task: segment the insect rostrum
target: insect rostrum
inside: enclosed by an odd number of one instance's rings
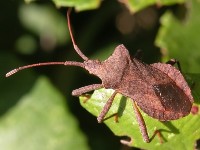
[[[114,89],[115,91],[109,99],[102,110],[102,111],[97,119],[99,123],[102,122],[106,114],[110,108],[116,94],[120,93],[125,96],[131,98],[136,115],[144,141],[150,142],[145,123],[137,107],[138,106],[146,113],[150,116],[154,118],[162,121],[175,120],[185,116],[189,114],[192,106],[193,100],[190,89],[181,72],[170,64],[156,63],[148,65],[144,63],[140,60],[136,58],[131,58],[127,49],[122,44],[116,47],[112,55],[107,59],[105,61],[93,60],[88,59],[81,51],[76,44],[73,37],[71,29],[69,15],[69,10],[68,12],[68,25],[70,33],[71,38],[75,49],[78,54],[83,58],[84,62],[67,61],[65,62],[51,62],[34,64],[20,67],[11,71],[6,74],[6,78],[7,77],[21,70],[28,68],[47,65],[65,65],[78,66],[88,70],[89,73],[95,75],[101,79],[102,83],[89,85],[72,91],[72,95],[77,96],[81,95],[84,93],[101,88]]]

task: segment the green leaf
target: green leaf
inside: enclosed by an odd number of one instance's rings
[[[161,131],[162,139],[165,141],[162,145],[158,136],[155,136],[150,143],[145,143],[142,138],[137,121],[136,120],[132,104],[130,99],[124,97],[120,94],[117,94],[113,103],[108,113],[105,118],[107,118],[104,122],[116,136],[127,136],[131,138],[133,142],[129,145],[143,149],[153,150],[157,149],[168,150],[172,149],[181,150],[189,150],[193,149],[196,140],[200,138],[200,115],[195,115],[191,114],[186,117],[174,121],[166,122],[161,122],[157,120],[150,117],[146,114],[141,111],[147,127],[148,133],[151,139],[156,129],[157,130]],[[86,99],[84,96],[80,97],[80,102],[82,106],[88,111],[95,116],[99,115],[103,107],[107,101],[114,91],[115,90],[109,89],[101,89],[95,91],[88,100],[84,103]],[[193,91],[198,93],[199,89],[198,89],[200,81],[200,74],[196,75],[187,75],[187,78],[191,78],[190,83],[194,82],[196,87]],[[112,116],[117,113],[119,117],[117,122],[115,122],[115,117]],[[199,102],[195,104],[199,107]],[[197,93],[198,99],[200,98]]]
[[[159,31],[159,33],[156,39],[156,45],[160,47],[162,49],[163,55],[166,57],[163,59],[175,58],[179,60],[181,64],[182,69],[186,72],[191,73],[199,73],[200,71],[200,51],[199,32],[196,32],[199,30],[200,22],[200,17],[196,14],[200,14],[200,1],[196,0],[189,0],[186,4],[187,9],[186,16],[184,20],[180,20],[175,17],[171,12],[168,12],[163,15],[161,19],[161,23],[162,25]]]
[[[21,53],[24,54],[32,54],[36,49],[36,44],[37,46],[36,39],[32,38],[34,37],[29,35],[24,35],[19,38],[17,40],[15,45],[17,50]]]
[[[52,0],[57,6],[62,7],[60,6],[64,7],[62,6],[71,7],[75,7],[76,10],[79,11],[85,10],[98,8],[100,4],[100,0]]]
[[[166,5],[170,5],[178,3],[182,3],[186,1],[184,0],[121,0],[120,2],[124,3],[132,13],[134,13],[143,9],[151,5],[156,5],[161,6]]]
[[[48,78],[40,77],[36,82],[34,86],[29,93],[21,97],[17,104],[6,113],[0,120],[0,141],[1,149],[6,150],[54,150],[56,149],[61,150],[72,149],[76,150],[81,149],[85,150],[89,149],[86,143],[87,142],[85,137],[78,128],[78,124],[76,120],[69,112],[66,107],[66,104],[64,103],[65,99],[51,84],[47,79]]]
[[[145,8],[151,5],[155,5],[154,4],[161,6],[159,5],[170,5],[178,3],[183,3],[185,0],[152,0],[127,0],[121,0],[120,2],[124,3],[128,8],[131,12],[135,12],[140,11],[140,10]],[[90,9],[94,9],[100,6],[100,0],[86,0],[88,1],[80,0],[53,0],[57,6],[62,6],[75,7],[76,10],[79,11]]]
[[[185,77],[192,90],[192,93],[195,100],[195,103],[200,104],[200,89],[199,91],[200,87],[200,75],[198,74],[186,74]]]
[[[43,40],[45,39],[48,40],[48,44],[50,47],[50,43],[53,46],[57,44],[57,45],[61,45],[66,43],[67,39],[69,36],[68,31],[66,18],[64,17],[60,14],[58,12],[54,7],[47,5],[41,5],[31,4],[29,5],[22,5],[19,10],[19,17],[21,22],[24,26],[25,27],[37,35]]]
[[[149,6],[154,5],[162,6],[167,5],[171,5],[179,3],[183,3],[186,1],[184,0],[121,0],[118,2],[124,3],[127,7],[132,13],[135,13]],[[52,0],[55,4],[56,6],[61,7],[73,7],[77,10],[75,11],[81,11],[85,10],[96,9],[100,6],[101,0]],[[25,0],[25,2],[29,3],[37,0]]]

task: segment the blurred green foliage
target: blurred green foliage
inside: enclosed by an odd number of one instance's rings
[[[179,12],[178,12],[180,17],[182,17],[180,19],[176,17],[171,13],[173,12],[166,12],[161,18],[161,23],[162,25],[159,31],[159,33],[156,40],[156,43],[163,51],[168,59],[173,57],[179,60],[181,63],[184,72],[195,73],[199,73],[200,71],[200,51],[199,36],[198,34],[200,22],[200,17],[196,14],[200,14],[200,2],[195,0],[191,1],[189,1],[185,4],[185,8],[182,8],[188,11],[184,14],[180,14],[183,10]]]
[[[24,150],[28,149],[33,150],[42,150],[46,149],[51,150],[60,149],[58,150],[75,149],[80,149],[87,150],[89,149],[86,142],[86,139],[80,131],[77,124],[77,120],[68,112],[68,109],[65,105],[65,99],[51,84],[46,78],[42,77],[36,80],[35,85],[31,89],[31,91],[21,97],[15,107],[10,110],[1,118],[0,123],[0,139],[1,149],[15,149]]]
[[[144,62],[151,63],[172,58],[178,58],[181,62],[184,73],[189,73],[186,80],[191,83],[196,105],[199,105],[199,68],[200,44],[198,41],[199,35],[198,31],[200,22],[198,17],[200,4],[198,0],[160,0],[159,3],[155,0],[149,1],[125,1],[121,0],[122,4],[114,0],[103,1],[95,0],[90,0],[86,1],[82,0],[64,0],[42,1],[26,0],[29,4],[22,1],[1,1],[1,8],[0,20],[1,26],[0,55],[0,115],[0,142],[4,150],[23,149],[28,147],[34,149],[81,149],[122,149],[127,147],[121,144],[118,137],[114,136],[115,132],[116,126],[112,119],[108,120],[112,125],[110,127],[114,134],[103,124],[98,124],[95,117],[89,114],[79,103],[78,98],[71,96],[71,90],[93,83],[100,83],[99,79],[88,74],[81,69],[77,68],[61,66],[51,66],[39,68],[34,68],[17,73],[9,78],[5,78],[5,74],[12,69],[19,66],[38,62],[71,60],[82,61],[74,51],[69,37],[66,20],[66,8],[61,6],[73,6],[78,13],[72,11],[71,16],[71,22],[75,38],[80,49],[90,58],[96,58],[103,60],[109,56],[117,45],[123,43],[133,56],[137,49],[143,49],[144,53],[143,58]],[[178,144],[179,140],[190,134],[189,144],[177,146],[177,149],[192,149],[191,145],[195,146],[195,140],[199,138],[199,130],[191,130],[190,127],[199,125],[199,114],[193,117],[192,115],[173,123],[180,133],[173,139],[169,142],[167,142],[162,146],[169,148],[167,143],[174,145]],[[137,140],[139,144],[133,146],[142,147],[148,149],[155,149],[152,142],[150,146],[146,145],[143,147],[139,130],[137,126],[131,125],[126,128],[132,130],[130,134],[137,136]],[[150,129],[150,135],[154,129],[153,124],[161,124],[158,121],[148,117],[144,114]],[[125,110],[129,113],[131,122],[135,122],[131,108]],[[83,107],[90,105],[87,110],[92,111],[95,100],[92,101]],[[183,127],[175,125],[186,122],[190,122]],[[116,101],[113,108],[116,109],[118,103]],[[92,9],[92,11],[82,11]],[[158,47],[155,46],[155,40]],[[162,125],[163,129],[167,127]],[[123,128],[119,129],[123,132]]]

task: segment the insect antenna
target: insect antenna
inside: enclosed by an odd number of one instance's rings
[[[12,70],[6,74],[6,77],[8,77],[16,73],[21,70],[27,69],[28,68],[37,67],[51,65],[59,65],[78,66],[84,68],[84,63],[73,61],[67,61],[63,62],[49,62],[39,63],[23,66],[22,66],[18,68],[16,68]],[[75,50],[78,54],[83,60],[87,61],[88,59],[81,51],[76,44],[73,36],[71,28],[70,17],[69,17],[71,9],[70,8],[67,12],[67,18],[69,31],[72,42]]]
[[[89,60],[87,56],[85,56],[76,44],[76,43],[73,36],[71,27],[70,18],[70,14],[71,10],[70,8],[67,12],[67,18],[69,31],[70,35],[73,45],[74,48],[77,53],[82,59],[86,61]]]
[[[9,71],[6,75],[6,77],[8,77],[16,73],[21,70],[27,69],[28,68],[37,67],[51,65],[59,65],[78,66],[84,68],[84,64],[80,62],[70,61],[67,61],[63,62],[49,62],[39,63],[28,65],[13,69],[14,70]]]

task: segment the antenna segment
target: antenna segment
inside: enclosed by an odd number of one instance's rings
[[[16,73],[21,70],[27,69],[28,68],[37,67],[51,65],[59,65],[74,66],[78,66],[84,68],[84,64],[80,62],[68,61],[64,62],[48,62],[33,64],[20,67],[12,70],[6,74],[6,77],[8,77]]]
[[[73,46],[75,50],[82,59],[86,61],[89,60],[87,56],[84,55],[76,44],[76,43],[73,36],[71,27],[70,18],[70,14],[71,10],[70,8],[67,12],[67,18],[69,31],[70,35],[73,45]]]

